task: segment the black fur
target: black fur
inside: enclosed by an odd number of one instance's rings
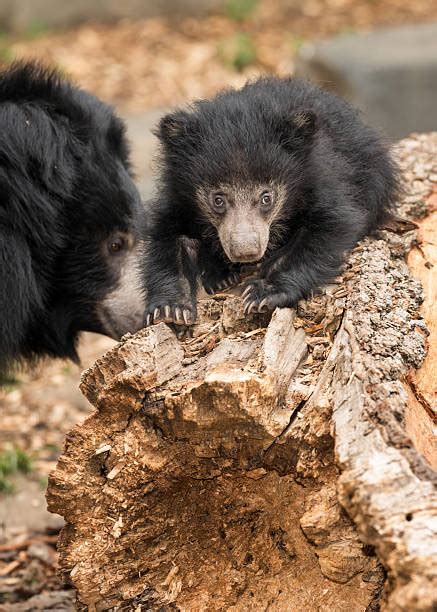
[[[55,73],[30,63],[14,65],[0,76],[0,370],[20,358],[30,359],[43,355],[76,359],[75,345],[79,330],[90,330],[114,335],[98,313],[99,305],[120,280],[120,262],[136,240],[134,234],[141,225],[143,212],[138,193],[131,178],[123,125],[110,108],[89,94],[71,85]],[[108,253],[108,240],[114,251],[120,245],[117,263]]]
[[[244,297],[248,312],[295,305],[297,301],[333,279],[339,272],[345,253],[383,221],[393,205],[399,190],[398,171],[378,134],[363,123],[358,111],[338,97],[302,80],[294,79],[263,78],[238,90],[225,91],[210,100],[196,102],[189,110],[179,110],[162,118],[157,132],[162,144],[162,171],[158,195],[154,203],[154,220],[150,231],[146,278],[148,302],[146,323],[175,318],[163,316],[163,306],[186,308],[191,322],[195,317],[194,289],[187,293],[180,260],[186,258],[180,240],[182,236],[197,240],[200,245],[195,272],[200,275],[207,289],[219,287],[239,269],[226,257],[210,215],[199,206],[197,194],[199,187],[210,189],[223,182],[233,184],[277,182],[286,186],[286,199],[280,215],[271,223],[269,244],[261,263],[259,278],[250,284]]]

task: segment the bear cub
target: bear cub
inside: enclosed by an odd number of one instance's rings
[[[158,193],[152,205],[152,219],[148,234],[146,284],[146,325],[162,321],[183,325],[194,323],[196,316],[196,295],[198,278],[209,294],[239,283],[242,265],[254,262],[258,264],[257,277],[249,282],[243,294],[246,313],[267,311],[279,307],[291,307],[334,278],[339,273],[345,254],[387,217],[399,192],[398,171],[378,133],[364,123],[358,111],[337,96],[300,79],[262,78],[237,90],[226,90],[210,100],[197,101],[189,109],[172,112],[161,119],[157,131],[162,147],[162,167]]]

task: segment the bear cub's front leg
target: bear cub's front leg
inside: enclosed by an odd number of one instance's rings
[[[241,283],[241,268],[240,264],[233,264],[224,260],[223,256],[207,248],[206,244],[202,241],[199,251],[199,262],[200,278],[202,285],[206,292],[210,295],[226,290]]]
[[[183,326],[190,326],[195,323],[197,315],[196,303],[197,289],[197,269],[196,265],[197,253],[197,247],[196,243],[182,236],[165,239],[153,239],[149,241],[146,274],[147,304],[145,314],[145,325],[149,326],[161,322]]]

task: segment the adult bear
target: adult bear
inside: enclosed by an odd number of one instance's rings
[[[0,75],[0,370],[5,370],[14,360],[31,359],[45,355],[78,360],[75,346],[80,330],[97,332],[116,338],[140,328],[144,311],[144,302],[137,275],[136,265],[141,247],[140,235],[144,212],[139,194],[132,180],[123,123],[114,114],[112,109],[91,95],[73,86],[58,75],[33,63],[14,65]]]

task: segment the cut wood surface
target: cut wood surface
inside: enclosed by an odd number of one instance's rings
[[[428,377],[419,369],[426,356],[428,311],[420,283],[412,277],[405,258],[417,238],[414,224],[400,221],[361,243],[351,256],[342,276],[320,295],[300,303],[296,311],[282,308],[269,315],[244,317],[239,296],[218,296],[201,302],[193,339],[180,342],[163,323],[126,338],[83,374],[82,389],[97,411],[72,430],[48,486],[48,506],[67,520],[60,541],[60,568],[77,589],[79,610],[275,610],[378,611],[434,611],[437,605],[437,478],[429,463],[413,444],[405,425],[411,417],[409,392],[419,404],[418,421],[428,412],[418,398],[418,389],[426,388]],[[400,209],[403,214],[417,212],[431,193],[437,155],[437,137],[432,135],[406,139],[398,148],[409,188]],[[412,158],[425,167],[421,180]]]

